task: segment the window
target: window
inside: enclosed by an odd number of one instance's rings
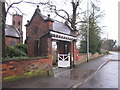
[[[16,42],[15,44],[15,41],[11,41],[10,44],[10,46],[15,46]]]
[[[15,20],[13,20],[13,25],[15,25]]]
[[[18,25],[22,24],[20,23],[22,22],[18,21]]]

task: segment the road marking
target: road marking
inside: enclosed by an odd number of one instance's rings
[[[98,67],[98,69],[85,80],[84,81],[73,86],[72,88],[77,88],[81,86],[81,85],[87,81],[97,72],[107,63],[111,61],[120,61],[120,60],[108,60],[106,61]]]
[[[87,81],[95,74],[96,74],[96,72],[100,70],[107,62],[108,62],[112,60],[108,60],[106,61],[101,65],[100,65],[96,71],[92,74],[85,80],[84,81],[73,86],[72,88],[77,88],[81,86],[81,85]]]

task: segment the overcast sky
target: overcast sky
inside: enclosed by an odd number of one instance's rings
[[[103,30],[104,34],[103,36],[102,34],[102,38],[107,38],[107,35],[109,39],[113,39],[118,41],[118,1],[120,0],[99,0],[101,1],[100,4],[101,11],[104,11],[105,15],[102,21],[101,25],[106,26]],[[25,32],[26,30],[24,25],[26,24],[27,20],[30,20],[33,14],[35,9],[36,9],[36,5],[32,6],[34,5],[22,4],[16,6],[18,7],[27,15],[23,16],[23,26],[24,40],[26,36],[26,32]],[[58,7],[60,8],[64,8],[68,10],[69,11],[71,10],[70,6],[71,7],[69,3],[67,5],[69,6],[65,6],[63,2],[60,2],[61,1],[63,0],[59,0],[59,1],[58,3],[58,0],[57,0],[53,0],[57,2],[55,3],[60,6]],[[8,14],[7,20],[7,24],[10,24],[11,26],[12,22],[12,17],[9,15]],[[84,11],[86,8],[86,1],[88,0],[83,0],[81,7]],[[47,15],[48,13],[49,12],[45,13],[44,10],[41,10],[44,15]],[[16,0],[11,0],[11,2],[16,2]],[[9,11],[12,13],[15,11],[11,10]],[[62,19],[56,18],[57,19],[61,20]],[[30,1],[34,1],[32,0],[27,0]],[[37,0],[35,1],[39,1],[41,0]],[[42,0],[40,1],[44,1],[46,0]],[[8,1],[9,3],[9,0],[5,0]],[[40,9],[42,8],[41,6]],[[50,0],[52,1],[54,1],[52,0]],[[68,1],[70,0],[66,0]],[[54,16],[53,14],[52,16]]]
[[[104,18],[103,23],[104,23],[106,27],[104,31],[106,31],[108,34],[108,38],[116,40],[118,40],[118,1],[120,0],[102,0],[101,5],[101,9],[105,10],[105,14],[106,14]]]

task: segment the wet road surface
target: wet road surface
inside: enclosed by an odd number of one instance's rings
[[[104,66],[97,72],[87,81],[80,86],[80,88],[118,88],[118,61],[111,61],[109,62]]]
[[[104,57],[100,57],[93,60],[91,60],[88,62],[82,64],[77,67],[72,69],[62,68],[58,68],[53,70],[54,72],[54,76],[50,77],[37,77],[26,80],[16,81],[15,83],[11,83],[7,85],[3,86],[5,87],[12,88],[69,88],[77,84],[78,83],[80,83],[87,79],[91,75],[98,69],[98,67],[106,61],[109,60],[118,60],[118,53],[114,53],[112,52],[111,54],[103,56]],[[113,65],[111,68],[111,66],[111,63],[110,65],[105,64],[109,67],[107,68],[102,70],[101,68],[102,71],[99,72],[101,72],[98,79],[101,80],[102,77],[104,77],[110,73],[110,71],[114,71],[115,71],[114,77],[115,75],[116,77],[116,78],[114,79],[112,83],[116,80],[117,77],[116,75],[117,71],[114,70],[116,70],[117,66],[116,62],[115,64],[112,64]],[[94,85],[94,83],[98,83],[96,82],[98,81],[92,80]],[[100,84],[104,81],[100,81],[101,83],[97,85],[100,86],[102,85]],[[109,87],[113,87],[110,83]],[[114,87],[117,87],[117,84],[115,84]],[[107,83],[107,79],[109,79],[108,77],[106,80],[106,84]],[[113,76],[109,76],[110,78]],[[110,68],[113,70],[108,69]],[[106,72],[107,70],[109,72]],[[105,74],[102,73],[104,73],[105,71]],[[112,67],[114,67],[113,69]],[[98,77],[97,75],[96,77]]]
[[[114,60],[112,61],[107,62],[107,63],[98,71],[90,78],[79,87],[82,88],[118,88],[118,68],[120,68],[120,62],[118,57],[118,53],[111,52],[113,53],[110,55],[109,56],[110,60]]]

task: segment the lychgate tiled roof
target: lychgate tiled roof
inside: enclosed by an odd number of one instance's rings
[[[53,25],[53,30],[61,33],[72,35],[71,30],[66,24],[58,21],[54,20]]]
[[[14,26],[10,25],[6,25],[5,30],[5,35],[8,36],[15,37],[19,38],[20,37],[20,33],[19,32]]]

